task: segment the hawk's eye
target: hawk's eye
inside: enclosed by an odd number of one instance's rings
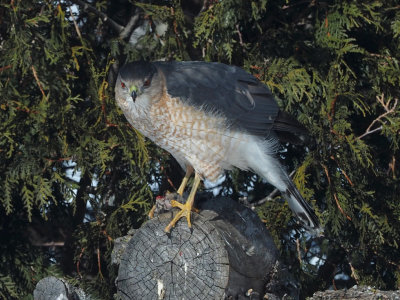
[[[125,89],[126,85],[122,82],[121,83],[121,87]]]
[[[149,87],[151,82],[151,81],[152,80],[148,79],[144,81],[143,86],[145,87]]]

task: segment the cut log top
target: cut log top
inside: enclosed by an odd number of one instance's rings
[[[129,242],[126,250],[122,257],[117,282],[119,292],[123,300],[132,299],[223,299],[231,297],[236,300],[240,295],[244,299],[258,299],[264,292],[266,281],[276,269],[278,261],[278,252],[271,237],[265,227],[253,211],[227,198],[209,199],[197,206],[201,210],[200,214],[192,213],[193,228],[189,229],[186,221],[183,217],[172,230],[170,234],[165,234],[164,229],[173,216],[173,212],[164,213],[148,221],[137,231]]]
[[[66,300],[70,299],[70,295],[71,293],[68,288],[68,284],[67,284],[61,279],[51,276],[52,277],[47,277],[39,281],[34,291],[34,300],[46,300],[55,299]]]
[[[69,284],[67,280],[59,278],[53,276],[49,276],[40,280],[37,284],[34,293],[34,300],[96,300],[96,299],[87,294],[82,290]]]

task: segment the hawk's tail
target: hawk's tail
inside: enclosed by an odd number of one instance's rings
[[[310,232],[316,234],[322,231],[319,226],[318,219],[310,205],[306,202],[288,175],[282,167],[277,159],[272,153],[274,149],[271,140],[254,140],[256,141],[243,144],[244,149],[241,152],[246,160],[244,169],[249,169],[260,175],[277,188],[288,201],[289,206],[293,212],[301,222]],[[240,165],[235,165],[240,167]]]
[[[302,196],[288,175],[286,180],[287,186],[286,190],[282,192],[288,202],[289,206],[293,212],[303,225],[305,227],[310,231],[314,233],[319,233],[322,231],[320,227],[318,219],[310,205],[306,201]]]

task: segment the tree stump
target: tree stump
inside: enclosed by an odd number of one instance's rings
[[[265,227],[253,211],[227,198],[209,199],[197,206],[201,210],[200,214],[192,213],[192,230],[189,229],[185,219],[181,219],[168,235],[163,231],[173,216],[175,210],[158,216],[148,221],[134,234],[122,256],[117,280],[118,294],[124,300],[135,299],[261,299],[266,285],[266,280],[275,269],[278,259],[278,252],[271,237]]]
[[[66,280],[52,276],[50,276],[42,279],[38,282],[35,288],[33,295],[35,300],[95,300],[92,297],[79,288],[70,285]]]
[[[71,292],[70,292],[67,284],[62,280],[58,278],[52,276],[44,278],[38,282],[34,291],[34,300],[49,300],[54,299],[67,300],[71,299]]]

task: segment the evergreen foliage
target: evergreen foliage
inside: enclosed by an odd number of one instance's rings
[[[306,199],[312,203],[325,229],[324,237],[313,238],[297,225],[286,204],[274,192],[274,201],[267,201],[257,210],[274,237],[283,259],[301,284],[303,297],[332,286],[338,287],[367,284],[383,289],[398,289],[400,284],[400,171],[400,99],[400,7],[397,1],[344,1],[240,0],[108,1],[100,0],[42,1],[0,0],[0,299],[31,299],[35,282],[50,274],[62,274],[102,299],[112,299],[116,271],[109,262],[112,241],[143,222],[155,196],[174,189],[183,173],[166,152],[156,147],[131,128],[114,102],[113,83],[118,65],[137,59],[195,60],[218,61],[243,67],[270,87],[281,107],[297,117],[309,130],[312,136],[306,145],[283,145],[279,154],[288,170],[295,170],[294,179]],[[252,174],[235,170],[229,173],[219,187],[220,193],[236,199],[243,197],[254,203],[271,193],[273,188]]]

